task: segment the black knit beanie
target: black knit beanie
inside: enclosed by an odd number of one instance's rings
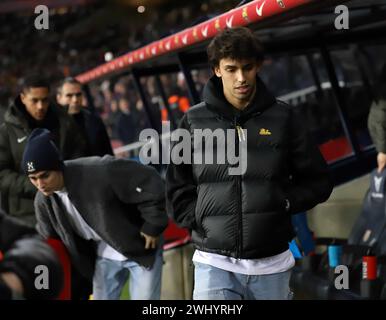
[[[59,151],[52,140],[51,133],[49,130],[41,128],[37,128],[33,130],[28,138],[25,149],[24,150],[22,162],[21,164],[23,172],[28,175],[29,174],[41,171],[51,171],[62,170],[63,162]]]

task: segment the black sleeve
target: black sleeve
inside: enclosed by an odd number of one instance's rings
[[[316,143],[314,142],[307,129],[306,121],[304,119],[298,108],[292,106],[291,125],[291,131],[290,162],[291,182],[287,192],[287,196],[290,203],[290,212],[294,214],[308,210],[321,203],[327,200],[332,192],[333,186],[332,178],[327,165]]]
[[[37,221],[36,228],[39,234],[45,239],[51,238],[60,239],[60,238],[54,229],[49,218],[49,210],[45,204],[44,202],[45,198],[44,199],[45,196],[40,192],[38,192],[35,197],[34,204],[35,212]]]
[[[195,210],[197,198],[197,193],[196,191],[197,187],[193,179],[192,168],[191,164],[181,164],[177,165],[171,162],[167,167],[166,178],[166,203],[168,215],[181,227],[185,227],[191,229],[195,229]],[[186,115],[184,115],[179,125],[179,128],[188,129],[188,125]]]
[[[5,196],[11,194],[15,196],[22,197],[33,197],[36,193],[36,189],[29,180],[27,176],[15,169],[15,161],[12,154],[11,147],[7,130],[5,123],[4,122],[0,129],[0,190]]]

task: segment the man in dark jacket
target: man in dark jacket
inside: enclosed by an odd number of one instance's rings
[[[164,206],[164,185],[162,179],[154,169],[133,161],[115,158],[111,156],[85,158],[62,162],[57,149],[50,138],[49,130],[36,129],[29,137],[23,157],[23,169],[38,190],[35,200],[35,207],[39,233],[44,237],[60,238],[68,250],[74,265],[83,276],[93,280],[93,299],[119,299],[122,288],[130,273],[130,295],[132,299],[159,299],[162,267],[162,244],[159,237],[166,227],[168,221]]]
[[[57,297],[63,285],[63,271],[58,257],[51,247],[46,243],[36,234],[36,230],[28,227],[22,224],[16,219],[0,211],[0,300],[19,299],[53,299]],[[36,271],[38,266],[43,266],[47,267],[48,273],[47,286],[39,288],[34,284],[39,275]]]
[[[35,128],[48,128],[53,134],[54,140],[61,151],[64,159],[74,159],[85,155],[85,142],[72,119],[62,110],[49,103],[49,87],[46,81],[36,76],[26,77],[20,94],[15,100],[14,104],[9,107],[4,118],[4,122],[0,128],[0,193],[1,191],[2,208],[11,215],[30,226],[34,226],[36,222],[33,206],[33,201],[36,190],[23,173],[20,166],[23,152],[27,138],[31,131]]]
[[[137,139],[136,133],[137,134],[136,129],[138,124],[136,121],[134,113],[132,111],[132,106],[127,98],[121,98],[118,103],[119,110],[119,114],[116,119],[116,124],[118,136],[122,143],[126,145],[135,142]]]
[[[241,169],[238,174],[229,174],[234,164],[229,161],[211,164],[198,162],[168,165],[166,180],[168,212],[181,227],[192,229],[192,240],[196,248],[193,260],[195,267],[194,299],[290,299],[289,280],[294,261],[288,244],[294,236],[291,224],[291,214],[308,210],[329,197],[332,187],[326,164],[317,147],[310,139],[306,126],[296,109],[276,100],[257,76],[263,61],[263,52],[260,43],[248,28],[233,28],[224,31],[213,39],[208,48],[209,60],[215,74],[207,83],[204,90],[204,102],[190,108],[180,123],[180,128],[188,130],[194,141],[195,146],[201,144],[196,141],[197,132],[207,129],[233,133],[232,139],[225,135],[223,148],[239,150]],[[213,145],[211,155],[217,155],[221,148],[221,141],[217,140]],[[202,144],[208,143],[208,137],[204,137]]]
[[[93,113],[83,106],[83,100],[82,87],[81,83],[74,78],[69,77],[64,79],[58,86],[56,99],[58,104],[67,109],[68,113],[76,122],[88,143],[88,156],[103,156],[107,154],[113,155],[113,151],[110,142],[106,129],[100,117]]]
[[[378,172],[381,172],[385,168],[386,164],[386,63],[382,68],[377,80],[377,98],[371,105],[369,114],[368,119],[368,126],[369,132],[376,148],[378,152],[377,156]]]

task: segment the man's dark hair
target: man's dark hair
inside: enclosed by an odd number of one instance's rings
[[[208,46],[207,51],[209,63],[212,68],[218,67],[221,59],[226,58],[237,60],[243,60],[255,58],[257,62],[262,62],[264,59],[264,52],[262,44],[254,33],[250,29],[243,27],[237,27],[230,29],[226,29],[214,37]]]
[[[57,93],[60,94],[61,94],[63,86],[66,84],[76,84],[82,86],[82,83],[75,78],[73,77],[67,77],[60,81],[57,87]]]
[[[33,74],[33,75],[26,76],[23,81],[21,87],[21,91],[25,93],[26,92],[30,89],[33,88],[47,88],[49,91],[49,82],[44,78],[38,75]]]

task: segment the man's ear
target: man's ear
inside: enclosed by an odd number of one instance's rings
[[[21,92],[20,94],[20,98],[23,104],[25,104],[25,101],[26,97],[24,93],[25,92]]]
[[[213,69],[216,76],[220,78],[222,76],[220,70],[219,66],[215,66],[217,67],[213,67],[215,68]]]

